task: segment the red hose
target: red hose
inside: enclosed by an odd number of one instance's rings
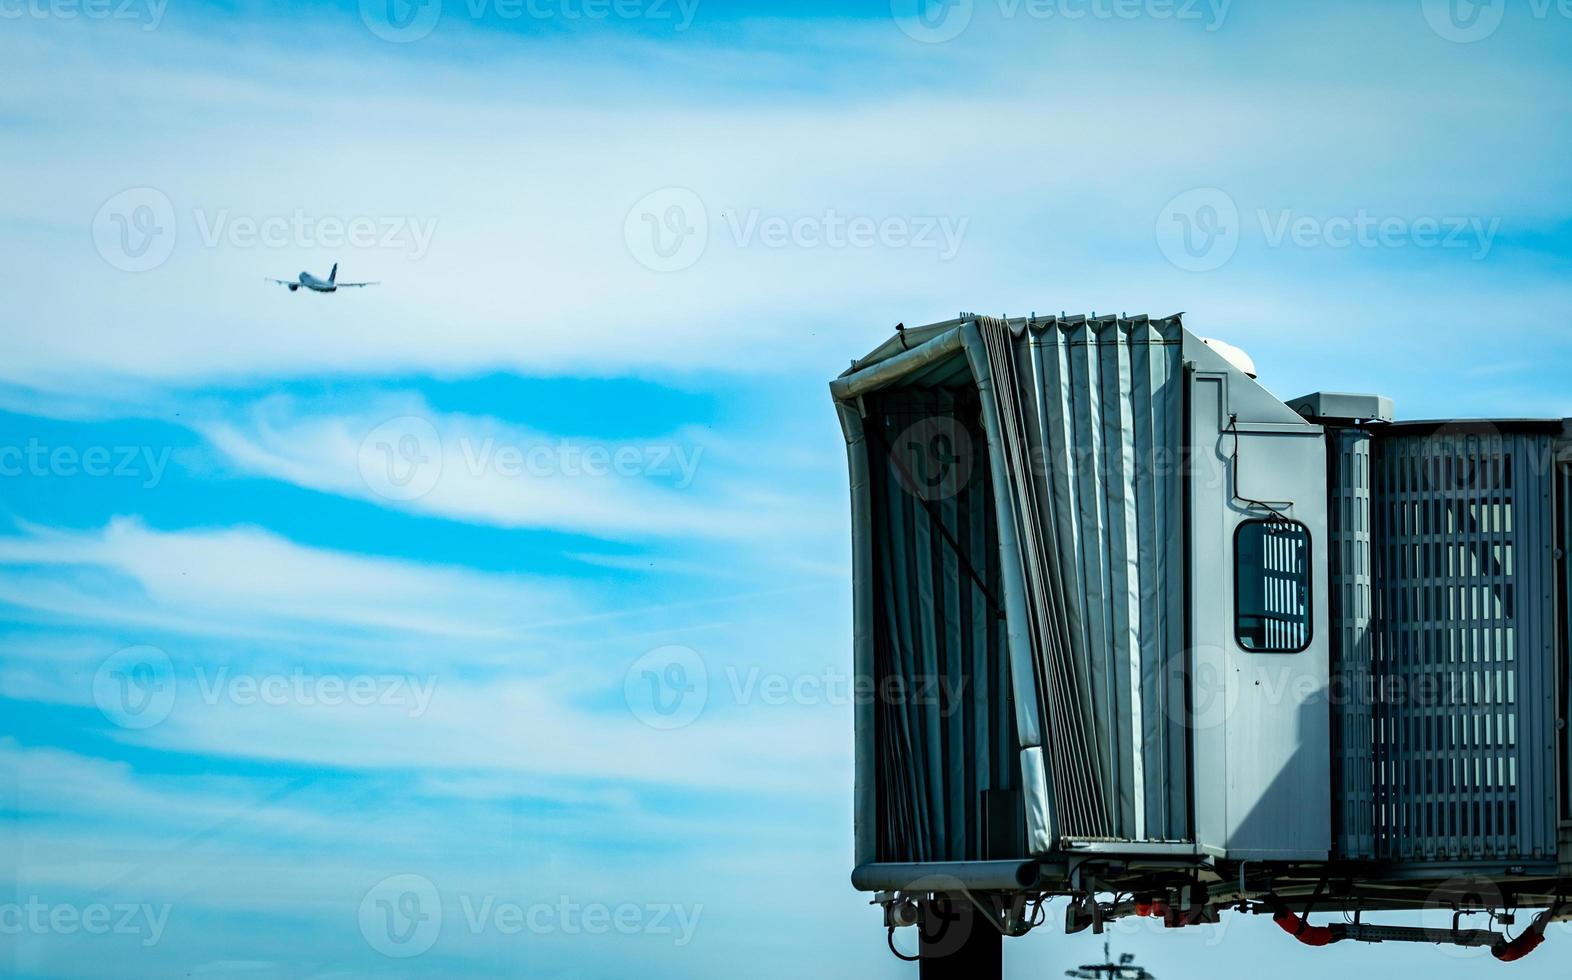
[[[1316,947],[1326,946],[1339,941],[1330,927],[1309,925],[1304,919],[1283,907],[1274,914],[1273,921],[1305,945]]]
[[[1538,915],[1524,932],[1511,942],[1499,942],[1492,947],[1492,956],[1503,962],[1511,962],[1524,958],[1535,950],[1544,940],[1544,932],[1548,925],[1560,912],[1562,905],[1558,903],[1551,906]]]
[[[1513,962],[1526,956],[1537,948],[1544,941],[1543,932],[1526,931],[1511,942],[1498,943],[1492,947],[1492,953],[1494,957],[1503,962]]]

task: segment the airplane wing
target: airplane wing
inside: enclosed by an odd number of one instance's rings
[[[264,281],[275,283],[288,286],[295,285],[299,285],[298,281],[279,280],[274,278],[264,277]]]
[[[338,288],[357,287],[362,287],[379,285],[380,281],[374,281],[370,282],[338,282],[335,284]]]

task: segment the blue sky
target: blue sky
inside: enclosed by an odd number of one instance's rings
[[[128,2],[91,17],[66,0],[1,5],[0,331],[0,906],[0,972],[20,976],[690,976],[911,975],[884,950],[877,912],[847,886],[851,860],[848,535],[841,440],[823,383],[891,330],[968,311],[1185,312],[1191,328],[1247,347],[1277,394],[1364,389],[1393,395],[1404,417],[1571,416],[1568,265],[1572,235],[1572,19],[1554,4],[1337,3],[976,0],[923,10],[906,1],[777,5],[666,0],[447,0],[423,7]],[[1265,956],[1284,977],[1396,968],[1461,976],[1483,965],[1431,948],[1302,949],[1256,919],[1173,935],[1132,927],[1114,938],[1163,976],[1254,974]],[[1011,976],[1051,974],[1094,955],[1096,940],[1043,932],[1006,948]],[[331,267],[377,288],[329,296],[292,294],[262,281]],[[412,933],[390,946],[386,915],[406,911]],[[1513,969],[1549,977],[1556,952]],[[652,677],[685,695],[669,709]]]

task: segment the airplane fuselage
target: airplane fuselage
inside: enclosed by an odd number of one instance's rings
[[[307,272],[303,271],[299,274],[298,283],[290,286],[291,292],[303,287],[313,291],[325,293],[332,293],[337,291],[337,286],[333,282],[321,280]]]
[[[267,279],[269,281],[283,285],[292,293],[304,288],[310,291],[321,293],[334,293],[345,288],[356,288],[379,285],[379,282],[338,282],[337,277],[340,266],[335,262],[327,279],[323,280],[305,271],[300,272],[295,280]]]

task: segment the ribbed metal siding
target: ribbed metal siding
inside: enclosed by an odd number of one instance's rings
[[[1372,527],[1371,502],[1371,436],[1363,430],[1338,430],[1332,434],[1329,505],[1329,560],[1332,679],[1331,685],[1334,793],[1334,852],[1343,859],[1360,860],[1374,858],[1373,746],[1370,689],[1373,604],[1371,569]]]
[[[1371,657],[1375,856],[1396,861],[1465,861],[1481,859],[1553,859],[1555,852],[1554,610],[1553,527],[1549,437],[1498,432],[1482,430],[1387,436],[1376,441],[1373,501],[1377,590],[1375,645]]]

